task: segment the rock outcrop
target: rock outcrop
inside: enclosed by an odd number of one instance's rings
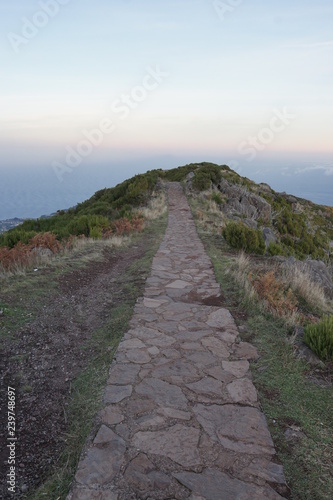
[[[257,222],[260,218],[265,224],[270,224],[272,216],[271,213],[271,206],[265,199],[258,195],[252,193],[242,186],[229,183],[229,182],[223,178],[217,188],[226,196],[226,202],[222,210],[229,216],[240,216],[244,218],[244,223],[246,219],[253,220]]]

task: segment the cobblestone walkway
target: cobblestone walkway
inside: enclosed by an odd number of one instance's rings
[[[169,224],[163,241],[153,261],[151,274],[146,283],[144,297],[138,301],[128,332],[120,344],[111,367],[104,397],[105,407],[100,416],[100,428],[93,442],[88,445],[80,461],[72,491],[68,500],[186,499],[196,500],[271,499],[282,498],[271,486],[285,484],[282,467],[274,462],[275,449],[263,415],[259,408],[256,390],[252,383],[248,360],[257,358],[257,351],[251,344],[240,342],[236,325],[229,311],[220,306],[220,289],[215,279],[211,263],[197,234],[189,206],[179,184],[173,182],[169,187]]]

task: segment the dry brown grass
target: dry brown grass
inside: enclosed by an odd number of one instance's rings
[[[275,271],[271,270],[254,276],[250,272],[249,281],[257,293],[259,298],[268,310],[280,317],[284,317],[290,325],[298,321],[298,301],[294,293],[290,287],[286,286],[286,284],[276,277]]]
[[[138,214],[142,214],[145,219],[150,221],[155,220],[164,214],[167,210],[167,202],[165,193],[162,191],[157,194],[154,192],[152,195],[152,199],[147,207],[141,208],[134,212]]]
[[[290,288],[299,296],[303,298],[311,307],[319,309],[325,312],[331,308],[328,300],[323,289],[319,284],[314,282],[305,268],[301,269],[300,265],[282,269],[282,278],[286,284],[289,284]]]
[[[295,266],[292,268],[287,269],[269,260],[263,260],[253,259],[242,252],[233,259],[233,264],[229,270],[238,284],[245,290],[247,299],[260,301],[261,306],[275,315],[283,319],[288,326],[294,326],[305,321],[313,321],[315,312],[319,314],[332,311],[332,302],[327,298],[323,289],[318,283],[313,282],[306,270]]]
[[[0,263],[0,279],[4,279],[15,276],[23,276],[34,269],[40,269],[52,266],[57,267],[61,266],[66,258],[73,257],[77,257],[82,262],[89,262],[103,259],[103,253],[106,248],[117,248],[128,245],[131,240],[131,236],[120,236],[115,235],[101,240],[96,240],[92,238],[80,237],[71,237],[68,240],[57,253],[47,252],[48,253],[36,252],[29,253],[29,258],[12,263],[10,267],[6,268]]]

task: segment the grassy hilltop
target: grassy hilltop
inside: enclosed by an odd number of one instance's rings
[[[209,163],[188,165],[167,171],[155,170],[134,177],[114,187],[96,192],[90,199],[67,211],[60,211],[52,217],[47,219],[27,220],[20,226],[0,236],[0,246],[12,248],[19,242],[27,244],[39,233],[52,232],[60,242],[68,237],[81,235],[98,239],[114,227],[114,223],[122,219],[133,220],[133,208],[139,208],[146,204],[159,181],[164,180],[185,182],[188,175],[192,176],[190,181],[192,194],[202,194],[216,204],[221,212],[220,227],[224,228],[224,236],[232,246],[253,253],[273,255],[295,256],[301,260],[309,256],[315,259],[330,260],[330,244],[333,240],[333,208],[320,206],[306,200],[282,193],[277,193],[266,184],[257,184],[233,171],[226,165],[220,166]],[[271,236],[269,244],[265,246],[262,231],[264,227]]]

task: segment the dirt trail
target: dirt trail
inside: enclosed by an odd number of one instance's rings
[[[104,396],[105,407],[99,416],[99,429],[93,441],[86,444],[68,500],[190,499],[194,500],[277,499],[286,491],[282,467],[274,461],[275,451],[265,418],[261,411],[249,368],[249,360],[259,357],[253,346],[240,340],[235,322],[229,311],[221,306],[220,288],[216,281],[211,263],[197,234],[189,206],[179,184],[173,182],[169,187],[169,224],[163,241],[154,259],[151,274],[146,283],[144,295],[137,303],[130,329],[120,344],[110,370],[108,383]]]
[[[129,247],[124,251],[108,249],[102,262],[91,262],[83,268],[74,270],[57,278],[51,269],[39,270],[40,274],[44,273],[50,279],[57,280],[56,291],[41,297],[35,320],[29,323],[12,333],[14,339],[3,339],[1,343],[1,353],[0,366],[1,377],[0,394],[2,403],[7,400],[7,386],[15,386],[17,395],[16,417],[18,442],[16,449],[17,464],[16,462],[17,498],[34,489],[41,483],[57,460],[63,448],[68,429],[67,406],[71,391],[71,383],[88,364],[94,353],[90,345],[91,336],[98,328],[103,326],[110,316],[112,309],[125,299],[119,295],[119,285],[127,268],[145,253],[150,242],[139,240],[138,245]],[[9,498],[6,482],[8,451],[6,447],[7,434],[3,431],[0,435],[0,498]],[[7,412],[1,411],[1,429],[7,429]],[[14,308],[17,304],[17,297],[0,297]]]

